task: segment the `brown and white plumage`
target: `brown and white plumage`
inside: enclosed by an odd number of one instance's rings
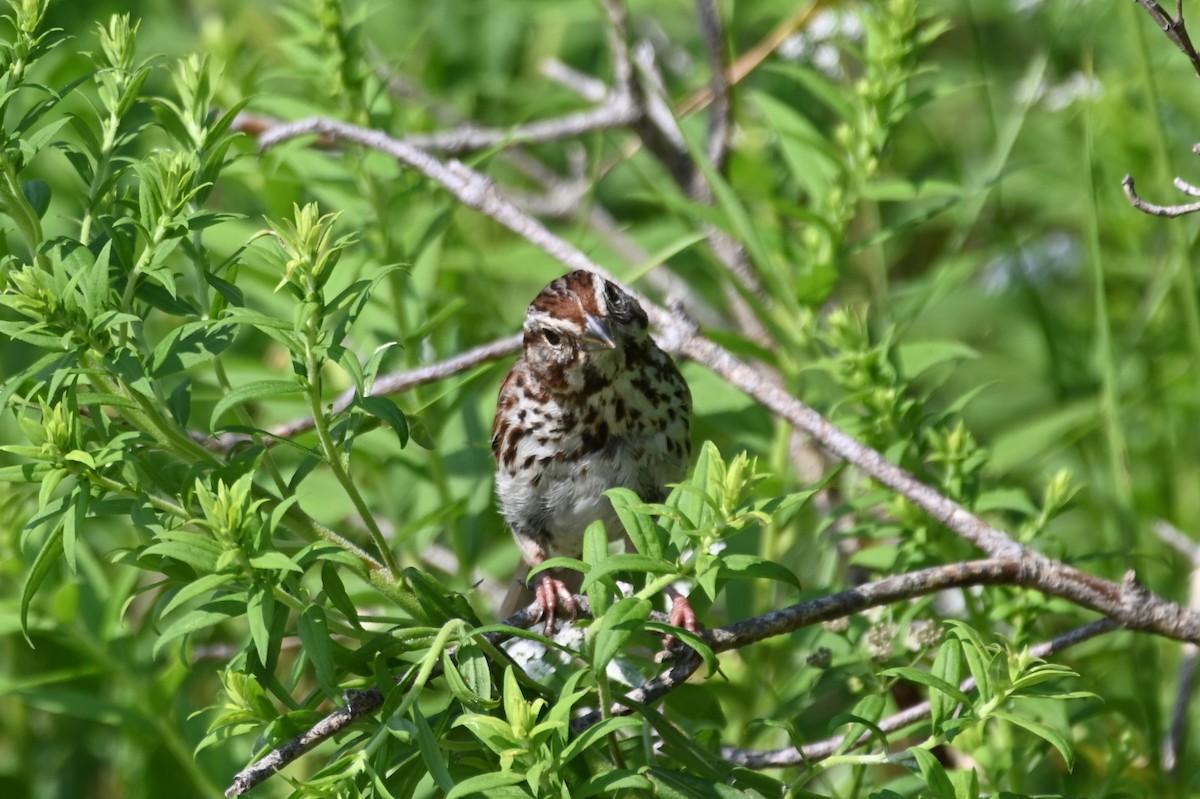
[[[689,426],[691,403],[689,388],[671,359],[651,338],[646,314],[636,300],[610,281],[588,271],[577,271],[551,282],[529,305],[524,328],[524,351],[501,385],[491,444],[498,465],[496,489],[501,508],[528,564],[534,565],[551,556],[579,557],[584,532],[591,522],[602,519],[611,538],[620,538],[624,531],[603,491],[616,487],[627,487],[649,502],[664,498],[666,484],[683,479],[690,456]],[[563,585],[539,585],[539,598],[552,621],[554,598],[566,592]]]

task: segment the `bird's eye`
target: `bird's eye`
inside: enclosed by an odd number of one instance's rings
[[[624,297],[623,292],[613,283],[609,281],[605,281],[605,296],[610,309],[620,305]]]
[[[561,342],[561,336],[556,332],[549,329],[544,329],[542,332],[545,340],[550,346],[555,347],[559,346]]]

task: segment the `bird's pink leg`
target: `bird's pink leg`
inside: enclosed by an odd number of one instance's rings
[[[682,628],[692,633],[697,633],[700,629],[695,613],[687,597],[672,586],[666,590],[672,601],[669,617],[669,623],[674,626]],[[667,635],[663,641],[663,648],[655,658],[659,663],[673,656],[679,642],[673,635]]]
[[[674,626],[680,627],[692,633],[698,632],[698,625],[696,615],[687,597],[673,587],[668,587],[667,592],[673,602],[669,614],[669,623]]]
[[[536,583],[533,587],[536,599],[546,620],[545,629],[545,634],[548,638],[553,635],[556,616],[556,609],[560,605],[574,620],[577,614],[578,608],[569,589],[563,581],[553,576],[548,572],[542,572],[534,578]],[[539,559],[535,566],[544,559]]]

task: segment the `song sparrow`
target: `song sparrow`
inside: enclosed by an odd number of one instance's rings
[[[603,277],[581,269],[551,282],[530,304],[524,325],[524,351],[501,384],[491,443],[498,467],[496,489],[501,508],[522,551],[525,567],[501,611],[507,616],[530,596],[523,583],[530,567],[554,556],[579,557],[586,528],[597,519],[603,520],[610,538],[620,538],[625,532],[604,492],[616,486],[631,489],[647,502],[662,501],[666,484],[684,478],[690,455],[689,431],[691,400],[688,386],[669,356],[650,337],[647,316],[637,300]],[[574,615],[575,605],[564,581],[543,571],[535,579],[534,593],[545,614],[547,636],[552,632],[557,603]],[[672,622],[695,630],[695,617],[685,598],[672,591]]]

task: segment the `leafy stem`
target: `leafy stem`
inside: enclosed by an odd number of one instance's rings
[[[322,451],[335,477],[351,501],[366,526],[388,572],[393,581],[398,575],[399,569],[386,538],[376,522],[369,506],[355,485],[330,431],[329,421],[322,408],[320,364],[317,354],[319,334],[317,314],[313,313],[304,323],[305,343],[305,364],[307,373],[306,386],[310,409],[315,421],[315,428]]]
[[[3,181],[2,197],[0,197],[3,212],[11,218],[19,230],[31,255],[43,269],[49,267],[44,255],[38,252],[43,239],[43,233],[38,214],[29,202],[22,189],[15,166],[7,152],[0,148],[0,177]]]

